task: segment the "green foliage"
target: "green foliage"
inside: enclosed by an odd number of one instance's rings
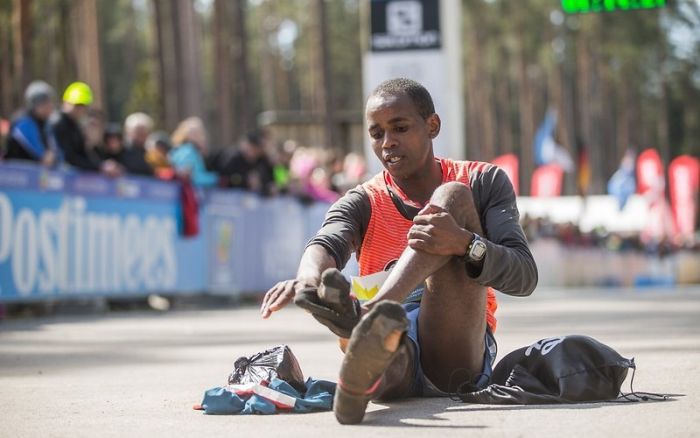
[[[155,82],[156,74],[153,70],[153,64],[147,60],[143,60],[137,65],[136,74],[132,86],[128,94],[128,99],[125,103],[123,113],[125,116],[134,112],[144,112],[150,115],[155,120],[160,120],[158,88]]]
[[[143,75],[154,70],[144,64],[150,62],[149,49],[150,44],[148,29],[150,25],[150,17],[145,10],[136,10],[132,0],[99,0],[98,6],[102,69],[104,79],[106,110],[111,120],[120,121],[131,111],[127,109],[146,105],[156,106],[151,103],[146,104],[147,96],[157,96],[158,92],[154,78]],[[158,99],[150,98],[151,102]]]

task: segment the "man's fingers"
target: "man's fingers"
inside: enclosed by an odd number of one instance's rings
[[[432,238],[431,234],[427,231],[423,229],[415,227],[412,227],[409,231],[407,237],[409,240],[414,239],[426,240]]]
[[[445,211],[442,207],[436,205],[431,203],[429,203],[421,209],[418,213],[418,215],[423,215],[440,212]]]
[[[266,293],[261,306],[261,312],[263,319],[268,318],[273,311],[277,310],[282,307],[280,305],[276,308],[272,308],[272,305],[279,300],[279,298],[284,292],[288,287],[292,287],[294,281],[286,281],[284,282],[280,282],[278,283]]]
[[[269,306],[269,310],[274,312],[280,309],[286,305],[291,299],[294,295],[294,282],[287,282],[282,290],[271,303]]]
[[[280,294],[276,299],[276,300],[269,305],[268,310],[271,313],[279,310],[285,306],[291,299],[291,296],[289,296],[285,294]]]
[[[270,289],[265,295],[262,301],[261,306],[261,313],[263,313],[267,306],[271,301],[272,296],[276,294],[276,292],[279,287],[281,283],[278,283]]]
[[[408,240],[408,246],[415,250],[425,251],[426,252],[431,252],[428,250],[429,246],[425,241],[425,240],[417,238],[413,238]]]
[[[424,214],[426,215],[419,215],[415,216],[413,220],[414,224],[416,224],[425,225],[430,224],[431,220],[433,220],[433,215],[429,214]]]

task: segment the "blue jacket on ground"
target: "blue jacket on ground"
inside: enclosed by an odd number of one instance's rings
[[[216,387],[206,391],[201,406],[206,414],[225,415],[238,415],[255,414],[266,415],[278,413],[277,407],[270,401],[255,394],[244,396],[233,393],[225,387]],[[305,413],[316,411],[327,411],[332,409],[332,402],[336,386],[333,382],[309,378],[305,383],[306,389],[305,393],[301,394],[285,381],[275,378],[268,387],[297,399],[292,411],[282,411],[282,412]]]

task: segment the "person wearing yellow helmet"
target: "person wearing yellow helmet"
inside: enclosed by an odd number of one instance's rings
[[[81,105],[88,106],[92,104],[93,98],[93,94],[91,88],[86,83],[77,81],[70,84],[66,89],[63,96],[63,101],[72,105]]]
[[[99,171],[111,176],[117,176],[122,173],[121,166],[113,160],[100,161],[95,152],[88,148],[86,138],[80,122],[86,117],[89,107],[93,101],[93,93],[89,85],[83,82],[78,81],[70,84],[65,90],[63,96],[63,101],[60,113],[53,119],[53,127],[57,141],[64,154],[66,162],[80,170]]]

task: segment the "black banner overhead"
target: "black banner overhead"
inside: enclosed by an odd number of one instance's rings
[[[371,4],[371,38],[370,42],[371,50],[376,52],[383,51],[391,51],[437,49],[441,48],[441,40],[439,10],[439,2],[434,0],[373,0]]]

